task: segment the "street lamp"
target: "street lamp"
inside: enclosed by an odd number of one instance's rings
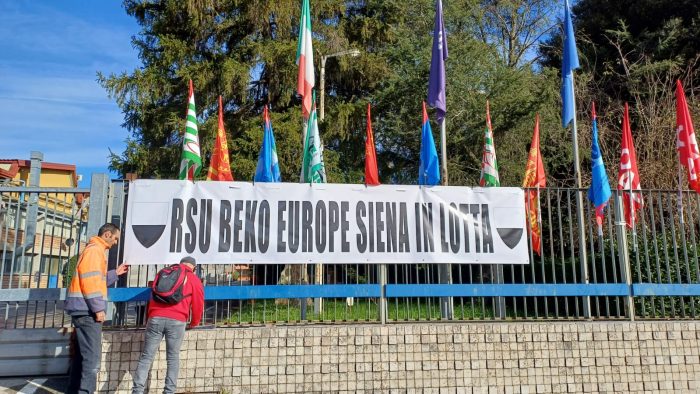
[[[322,121],[325,115],[325,108],[324,104],[325,100],[325,66],[327,59],[334,57],[346,56],[347,55],[354,57],[360,56],[360,51],[357,49],[351,49],[334,53],[329,55],[325,55],[321,57],[321,64],[320,87],[320,98],[319,119]]]
[[[319,120],[323,121],[325,114],[325,66],[327,59],[337,57],[349,55],[349,56],[356,57],[360,55],[360,51],[357,49],[349,49],[326,55],[321,56],[320,87],[320,97]],[[315,264],[315,283],[319,284],[323,284],[323,264]],[[316,298],[314,301],[314,312],[320,315],[323,310],[323,298]]]

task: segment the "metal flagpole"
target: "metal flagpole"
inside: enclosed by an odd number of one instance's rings
[[[445,186],[449,185],[448,178],[447,162],[446,145],[446,118],[443,118],[441,122],[441,154],[442,159],[441,164],[442,164],[441,168],[443,184]]]
[[[442,184],[447,187],[448,183],[447,161],[446,150],[446,118],[443,118],[440,123],[441,127],[441,154],[442,158],[441,163],[441,173]],[[453,301],[452,297],[441,297],[440,301],[441,317],[450,321],[453,317]],[[440,284],[452,284],[451,264],[440,264],[438,268],[438,276]]]
[[[635,201],[632,181],[631,174],[631,169],[628,169],[627,173],[628,177],[629,185],[629,202],[630,216],[632,228],[632,241],[633,251],[637,252],[637,241],[636,222],[637,224],[636,212],[634,208]]]
[[[678,178],[678,200],[677,204],[678,204],[679,217],[681,226],[685,225],[684,224],[683,204],[682,185],[682,170],[680,162],[680,155],[679,153]]]
[[[627,232],[624,211],[624,190],[615,190],[615,198],[614,205],[615,211],[615,222],[618,245],[618,256],[621,269],[624,270],[623,275],[625,282],[630,290],[632,285],[631,274],[631,266],[629,256],[627,237]],[[626,315],[631,321],[635,321],[634,300],[631,293],[625,297],[626,301]]]
[[[585,224],[585,220],[583,202],[583,195],[579,155],[578,147],[577,128],[576,105],[575,100],[572,100],[573,110],[572,137],[576,182],[577,189],[576,198],[578,222],[579,248],[579,257],[581,265],[581,269],[582,283],[589,284],[588,263],[586,245]],[[590,296],[584,296],[583,301],[583,310],[585,318],[590,318]],[[572,88],[572,92],[575,92],[573,75],[571,79]]]

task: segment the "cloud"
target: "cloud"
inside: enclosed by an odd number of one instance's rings
[[[3,128],[6,139],[0,151],[4,157],[21,158],[27,155],[29,150],[40,150],[48,156],[60,157],[63,162],[81,165],[102,165],[107,162],[106,158],[109,147],[118,152],[122,150],[126,132],[120,125],[123,120],[117,106],[108,102],[87,105],[86,102],[64,102],[30,99],[10,99],[0,98],[0,105],[10,116],[5,118]],[[53,91],[46,96],[57,96]]]
[[[96,2],[84,5],[87,10],[79,9],[80,3],[67,1],[66,3],[8,2],[0,15],[0,49],[3,53],[3,61],[0,67],[0,110],[3,114],[3,142],[0,146],[0,158],[27,158],[32,150],[43,151],[46,161],[66,163],[88,168],[106,168],[109,148],[118,153],[122,152],[128,132],[121,127],[123,116],[120,110],[96,81],[97,69],[107,73],[131,70],[137,66],[138,58],[130,43],[130,35],[136,32],[135,23],[133,28],[114,20],[124,18],[123,11],[118,16],[109,14],[106,10],[116,10],[118,4]]]
[[[131,64],[135,57],[135,52],[130,43],[131,32],[120,26],[114,25],[105,26],[98,23],[92,23],[56,9],[45,6],[39,3],[33,3],[28,10],[25,3],[8,3],[0,16],[0,36],[5,37],[0,43],[0,48],[12,48],[18,52],[9,58],[34,55],[34,59],[39,60],[46,57],[67,60],[84,57],[98,61],[119,65]]]
[[[37,100],[64,102],[83,102],[87,104],[102,105],[108,105],[112,104],[103,88],[96,82],[96,78],[87,71],[80,72],[72,71],[73,75],[60,72],[53,76],[46,76],[35,73],[29,73],[12,68],[0,67],[0,99]]]

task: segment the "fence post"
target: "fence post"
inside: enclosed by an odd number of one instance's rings
[[[323,264],[318,263],[314,265],[314,283],[318,285],[324,285],[324,268]],[[323,312],[323,298],[314,298],[314,313],[319,316],[321,316]]]
[[[388,304],[386,295],[387,273],[387,269],[386,264],[380,264],[378,268],[378,276],[381,293],[379,305],[379,317],[381,324],[386,324],[387,318],[387,312]]]
[[[90,191],[90,195],[88,215],[88,223],[87,234],[88,238],[97,234],[100,226],[104,224],[107,218],[107,203],[109,187],[109,180],[107,174],[97,173],[92,175]]]
[[[440,297],[441,318],[444,320],[453,320],[453,297]],[[452,284],[451,264],[439,264],[438,269],[439,284]]]
[[[118,226],[123,232],[126,231],[125,225],[126,205],[125,181],[120,180],[110,183],[110,194],[111,198],[108,200],[107,213],[110,222]],[[112,304],[113,306],[108,309],[106,320],[112,320],[112,325],[120,325],[125,323],[126,309],[126,303],[118,303],[119,305]],[[115,269],[122,262],[124,245],[121,241],[116,247],[109,250],[108,259],[108,269]],[[128,279],[128,273],[127,276],[122,276],[117,279],[116,287],[126,287]]]
[[[504,284],[504,273],[502,264],[495,264],[490,266],[491,274],[491,283],[494,284],[500,285]],[[506,315],[505,297],[500,296],[492,298],[495,305],[495,317],[498,319],[505,319]]]
[[[627,234],[626,223],[624,218],[622,197],[620,194],[619,190],[615,190],[615,223],[618,246],[618,257],[621,269],[625,282],[628,287],[628,295],[626,298],[626,315],[631,321],[635,321],[634,305],[634,301],[632,293],[631,272],[629,253],[627,242]]]
[[[109,186],[109,179],[107,174],[99,173],[94,173],[91,178],[90,196],[88,210],[87,241],[93,236],[97,235],[99,229],[107,220]],[[112,303],[107,303],[105,320],[111,321],[114,313]]]
[[[586,244],[585,221],[583,205],[584,198],[582,190],[577,189],[576,195],[577,215],[578,219],[579,251],[579,258],[581,266],[581,283],[588,284],[589,282],[588,262]],[[587,320],[591,317],[590,306],[590,296],[583,296],[583,310],[584,316]],[[579,188],[580,186],[580,176],[579,178]]]
[[[39,194],[35,192],[29,194],[26,214],[25,227],[25,235],[22,245],[14,249],[14,259],[16,259],[15,266],[21,276],[27,264],[33,264],[33,258],[27,256],[27,251],[34,251],[36,240],[36,233],[38,217],[38,210]],[[29,184],[26,186],[35,187],[40,187],[41,168],[43,160],[43,153],[36,151],[30,151],[30,158],[31,160],[30,165]],[[20,210],[21,200],[18,203],[18,212],[17,216],[21,217]],[[31,279],[27,281],[28,287],[31,287]],[[22,287],[21,279],[18,283],[18,287]]]

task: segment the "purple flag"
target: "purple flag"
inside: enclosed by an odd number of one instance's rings
[[[448,51],[443,19],[441,0],[437,0],[436,5],[435,26],[434,31],[431,63],[428,93],[428,104],[437,109],[437,116],[438,122],[442,122],[446,113],[446,100],[445,93],[446,89],[445,62],[448,56]]]

